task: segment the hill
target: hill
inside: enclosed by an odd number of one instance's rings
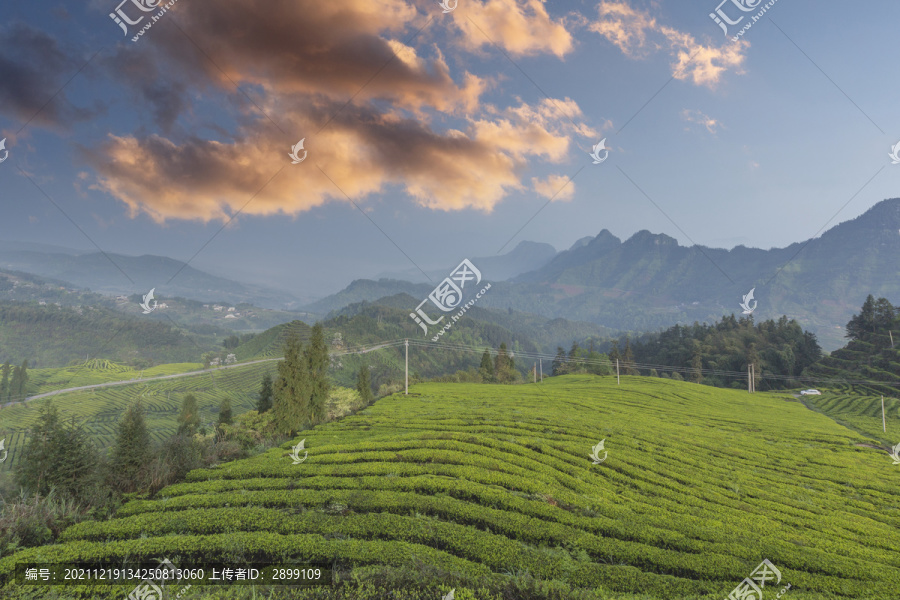
[[[844,344],[842,327],[869,293],[884,296],[900,296],[900,283],[896,276],[896,257],[900,251],[900,199],[883,200],[858,218],[837,225],[816,238],[767,251],[739,246],[730,250],[681,246],[669,236],[641,230],[624,242],[605,229],[589,241],[581,240],[542,267],[505,282],[496,282],[478,306],[485,308],[509,308],[548,317],[590,322],[617,330],[648,331],[678,323],[711,322],[738,309],[742,296],[754,287],[758,306],[753,316],[764,321],[786,315],[816,335],[826,352],[839,348]],[[434,285],[382,280],[378,282],[356,281],[345,290],[318,302],[310,310],[321,312],[351,303],[402,292],[424,298]],[[495,281],[485,272],[487,281]]]
[[[74,361],[82,362],[87,358],[103,358],[140,367],[154,364],[197,361],[205,351],[221,349],[221,340],[231,331],[210,326],[185,328],[174,327],[169,321],[148,320],[124,315],[118,311],[100,306],[84,306],[72,308],[52,305],[40,306],[33,303],[0,302],[0,363],[8,361],[18,364],[27,359],[32,367],[64,366]]]
[[[145,293],[153,288],[168,296],[180,296],[203,302],[251,303],[261,307],[277,309],[297,308],[299,300],[287,292],[242,283],[209,274],[177,260],[161,256],[147,255],[136,257],[112,253],[86,252],[73,250],[58,252],[51,249],[35,249],[34,245],[21,247],[31,249],[17,249],[18,243],[0,243],[0,268],[30,273],[40,277],[66,280],[79,287],[107,294],[124,294]]]
[[[750,394],[658,379],[624,377],[619,387],[613,378],[565,375],[538,385],[518,386],[513,396],[509,386],[421,384],[409,395],[390,396],[354,416],[304,432],[309,460],[293,465],[285,446],[256,457],[190,473],[187,482],[164,488],[155,498],[129,501],[112,520],[76,524],[64,532],[62,544],[21,550],[0,560],[0,574],[8,579],[18,562],[97,560],[120,563],[170,556],[177,565],[266,559],[283,563],[327,562],[336,568],[341,585],[333,589],[294,590],[290,598],[383,598],[390,589],[405,588],[403,599],[437,599],[454,587],[457,598],[605,599],[629,592],[648,599],[724,598],[767,558],[780,574],[766,586],[766,598],[789,585],[790,598],[805,600],[825,597],[894,600],[900,575],[900,555],[896,551],[900,513],[894,500],[897,473],[885,452],[860,445],[868,440],[777,394]],[[587,454],[603,438],[606,446],[602,462],[593,465]]]

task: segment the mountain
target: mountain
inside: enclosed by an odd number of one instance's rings
[[[844,346],[843,327],[868,294],[895,298],[900,297],[900,279],[896,261],[900,254],[900,199],[884,200],[859,217],[833,227],[818,238],[767,250],[738,246],[730,250],[680,246],[674,238],[642,230],[624,242],[605,229],[589,241],[581,240],[537,269],[494,284],[478,307],[507,309],[598,324],[611,329],[649,331],[678,323],[713,322],[725,315],[741,312],[741,299],[753,288],[756,307],[752,317],[764,320],[787,316],[815,334],[826,352]],[[358,292],[367,290],[373,293],[368,299],[404,292],[424,299],[434,286],[395,281],[372,282],[359,279],[350,286]],[[350,288],[320,301],[311,311],[336,308],[363,299],[362,294],[349,294]]]
[[[503,281],[525,272],[534,270],[544,265],[558,253],[551,244],[523,241],[518,244],[512,251],[504,255],[472,258],[470,260],[481,272],[484,277],[491,281]],[[418,269],[411,268],[401,271],[387,272],[380,274],[379,278],[409,281],[417,283],[427,282],[424,276]],[[454,264],[443,268],[426,271],[428,275],[435,284],[443,279],[458,265]]]
[[[155,287],[158,294],[183,297],[199,301],[212,301],[236,303],[243,302],[266,308],[284,309],[297,307],[300,301],[290,293],[259,286],[245,284],[206,273],[177,260],[160,256],[146,255],[138,257],[110,253],[90,252],[14,242],[0,242],[0,269],[22,271],[43,277],[68,281],[76,286],[107,294],[124,294],[145,293]]]

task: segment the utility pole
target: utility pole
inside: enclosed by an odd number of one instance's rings
[[[616,367],[617,381],[617,385],[620,385],[619,370],[619,361],[617,357],[616,362]]]
[[[405,394],[408,395],[408,347],[409,347],[408,343],[408,339],[405,339]]]
[[[750,370],[750,366],[749,362],[747,368],[748,388],[748,393],[752,393],[752,391],[751,382],[752,382]]]
[[[542,370],[542,359],[539,359],[540,375],[540,379],[542,384],[543,379]]]
[[[534,383],[537,383],[537,364],[535,361],[533,368]]]
[[[891,341],[891,347],[893,350],[894,346],[893,340],[892,338],[892,334],[891,330],[889,330],[889,334]]]
[[[886,425],[884,407],[884,403],[883,394],[881,397],[882,412],[883,422],[883,431],[886,432]]]
[[[755,393],[755,364],[751,364],[751,385],[752,393]]]

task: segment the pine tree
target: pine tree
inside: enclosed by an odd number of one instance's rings
[[[144,485],[143,476],[152,456],[151,442],[145,419],[145,412],[141,401],[137,400],[128,407],[118,424],[116,441],[111,451],[110,464],[110,473],[113,486],[123,492],[130,492],[141,489]]]
[[[278,375],[273,384],[273,408],[275,420],[280,433],[292,435],[303,427],[310,419],[310,388],[308,364],[303,352],[299,337],[292,333],[285,344],[284,359],[277,365]]]
[[[513,378],[510,366],[510,360],[505,342],[502,342],[494,361],[494,374],[495,380],[499,383],[509,383]]]
[[[229,398],[225,396],[220,403],[219,408],[218,425],[226,424],[232,424],[233,420],[233,416],[232,407]]]
[[[494,381],[494,365],[489,351],[486,347],[481,359],[481,363],[479,371],[483,381],[489,383]]]
[[[694,350],[691,363],[692,373],[692,379],[694,383],[701,383],[703,379],[702,370],[702,357],[699,343],[695,342],[694,345]]]
[[[328,369],[330,361],[327,346],[324,335],[324,328],[318,323],[312,327],[310,341],[305,353],[309,371],[310,383],[310,420],[313,425],[324,422],[326,417],[326,405],[331,387],[328,378]]]
[[[8,401],[10,383],[9,379],[11,368],[10,363],[7,361],[0,369],[0,401]]]
[[[260,390],[258,396],[257,407],[257,411],[261,414],[266,412],[272,408],[273,400],[273,383],[272,376],[267,372],[263,377]]]
[[[859,314],[853,316],[846,326],[846,332],[845,337],[857,340],[864,340],[870,333],[875,331],[876,321],[875,299],[870,293],[863,304]]]
[[[29,360],[25,359],[20,367],[19,387],[17,392],[20,398],[24,401],[26,394],[26,387],[28,379],[27,371],[28,365],[28,361]]]
[[[22,386],[21,381],[22,374],[20,368],[17,366],[12,366],[12,373],[9,384],[9,390],[7,400],[10,401],[15,401],[19,399],[19,390]]]
[[[618,346],[618,340],[613,340],[610,353],[609,351],[609,358],[613,365],[614,369],[616,361],[620,358],[620,354]]]
[[[360,369],[357,380],[357,390],[364,405],[367,406],[372,403],[373,397],[369,374],[369,370],[368,366],[364,365],[360,367]]]
[[[568,371],[568,365],[566,359],[566,354],[564,348],[558,345],[557,353],[552,363],[552,375],[555,376],[566,374]]]
[[[573,341],[571,348],[568,354],[568,373],[576,373],[581,372],[581,368],[577,360],[579,348],[576,342]]]
[[[184,435],[191,436],[196,433],[200,425],[200,409],[196,398],[191,393],[184,396],[179,414],[177,420],[179,425],[178,430],[178,435]]]
[[[626,344],[623,357],[623,360],[625,364],[625,375],[640,375],[640,371],[634,367],[634,357],[630,343],[630,339],[626,337]]]

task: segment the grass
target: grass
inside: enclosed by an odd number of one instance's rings
[[[0,560],[0,576],[8,577],[16,562],[50,560],[132,561],[168,556],[177,564],[246,558],[334,563],[342,583],[334,588],[290,592],[289,598],[434,598],[454,588],[459,599],[723,599],[766,558],[782,571],[781,587],[766,590],[766,599],[790,582],[789,599],[849,598],[894,600],[900,579],[900,508],[895,497],[900,471],[883,451],[857,445],[871,440],[773,392],[753,394],[653,378],[623,377],[619,387],[614,377],[570,376],[548,379],[540,385],[419,384],[410,394],[388,397],[356,415],[303,432],[310,458],[296,466],[287,456],[289,444],[256,457],[190,473],[187,481],[164,489],[155,498],[128,502],[111,521],[78,523],[65,531],[61,545],[22,550]],[[184,598],[250,597],[250,592],[194,585]],[[609,458],[594,466],[587,453],[602,438]],[[102,591],[70,588],[64,597],[107,597]],[[0,593],[21,594],[27,590],[9,583]]]

